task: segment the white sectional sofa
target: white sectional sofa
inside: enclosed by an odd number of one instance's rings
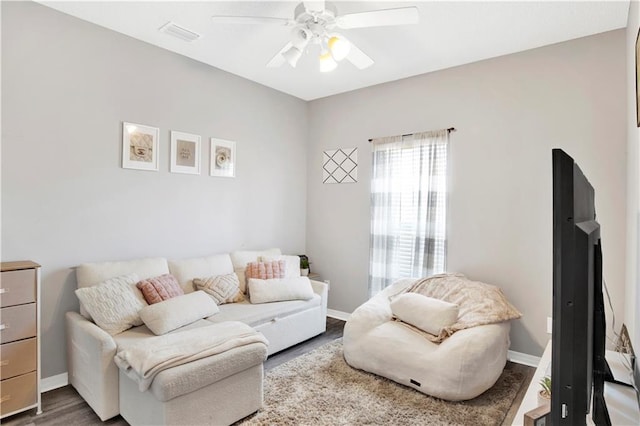
[[[155,335],[144,325],[134,327],[113,337],[79,312],[68,312],[66,316],[68,367],[69,382],[87,402],[103,421],[121,413],[122,376],[114,361],[114,357],[119,349]],[[327,296],[328,286],[324,283],[311,281],[314,295],[310,300],[296,300],[257,304],[253,304],[248,301],[219,305],[220,312],[210,317],[199,320],[170,333],[178,333],[183,330],[208,326],[226,321],[240,321],[262,333],[268,341],[268,355],[277,352],[324,332],[326,328]],[[247,262],[257,260],[262,256],[280,256],[280,250],[273,249],[265,251],[242,251],[199,258],[178,260],[168,260],[164,258],[155,258],[126,261],[83,264],[76,269],[78,288],[92,286],[114,277],[135,273],[142,279],[154,277],[169,273],[175,277],[186,294],[194,291],[192,279],[236,272],[244,284],[243,270]],[[262,378],[262,361],[253,376]],[[254,411],[261,405],[261,394],[257,408],[255,401],[250,409]],[[235,421],[233,416],[228,418],[220,417],[221,421]],[[233,392],[243,393],[242,385]],[[213,388],[212,393],[225,391]],[[239,381],[235,376],[227,380]],[[212,384],[203,382],[203,386]]]

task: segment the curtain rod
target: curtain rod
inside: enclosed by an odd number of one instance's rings
[[[447,128],[446,130],[451,133],[451,132],[455,132],[457,131],[456,128],[452,127],[451,128]],[[411,136],[414,134],[412,133],[408,133],[410,134],[403,134],[402,137]],[[375,139],[368,139],[369,142],[371,142]]]

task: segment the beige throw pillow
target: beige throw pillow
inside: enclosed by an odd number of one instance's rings
[[[212,298],[213,298],[217,305],[228,303],[234,303],[243,301],[244,297],[239,286],[239,279],[235,273],[230,273],[230,274],[214,276],[206,278],[194,278],[193,283],[196,290],[201,290],[208,294]]]

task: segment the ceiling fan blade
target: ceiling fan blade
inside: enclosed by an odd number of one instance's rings
[[[289,42],[267,63],[266,67],[273,68],[282,66],[286,61],[286,60],[282,54],[284,52],[288,50],[292,47],[292,44],[293,43]]]
[[[339,28],[348,29],[369,27],[398,25],[415,24],[419,22],[419,16],[417,6],[380,10],[348,14],[337,17],[337,25]]]
[[[325,7],[325,1],[323,0],[312,0],[310,1],[303,1],[305,8],[308,12],[320,12],[324,11]]]
[[[375,63],[372,59],[356,46],[350,42],[350,48],[349,53],[346,57],[346,59],[359,69],[364,69],[369,67]]]
[[[247,16],[212,16],[211,19],[213,23],[220,24],[260,24],[277,25],[286,26],[291,25],[296,22],[283,18],[269,17]]]

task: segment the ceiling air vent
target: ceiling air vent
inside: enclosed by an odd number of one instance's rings
[[[185,41],[190,42],[200,39],[201,35],[185,28],[172,22],[169,22],[158,29],[164,33],[178,38]]]

